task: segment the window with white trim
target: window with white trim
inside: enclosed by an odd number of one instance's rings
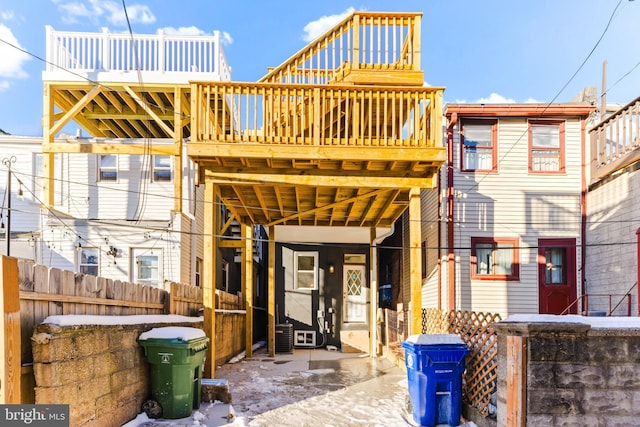
[[[172,177],[172,157],[167,155],[153,155],[153,181],[171,181]]]
[[[98,181],[117,181],[118,177],[118,156],[111,154],[106,154],[104,155],[98,155]]]
[[[201,286],[202,268],[202,259],[198,257],[196,257],[195,264],[195,284],[196,288]]]
[[[133,261],[132,271],[133,273],[133,282],[136,283],[157,287],[161,286],[163,282],[162,273],[162,251],[158,249],[141,249],[133,249],[132,253]]]
[[[99,276],[99,249],[95,248],[87,248],[81,247],[78,251],[77,271],[80,273],[86,274],[94,276]]]
[[[565,171],[564,140],[564,121],[532,120],[529,123],[529,168],[530,172],[539,173],[562,173]]]
[[[294,252],[294,288],[299,289],[313,290],[318,288],[318,252]]]
[[[461,171],[497,171],[497,120],[470,120],[469,119],[461,121]]]

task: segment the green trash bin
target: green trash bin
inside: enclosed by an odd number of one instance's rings
[[[178,419],[190,416],[193,409],[199,408],[201,397],[202,366],[204,362],[208,339],[201,329],[186,327],[164,327],[152,329],[140,335],[138,341],[144,349],[150,368],[151,392],[152,400],[145,402],[142,409],[152,418]]]

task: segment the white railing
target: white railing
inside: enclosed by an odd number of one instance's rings
[[[217,80],[226,81],[231,80],[231,71],[222,48],[220,32],[216,31],[210,36],[167,35],[162,32],[154,35],[146,35],[123,33],[110,33],[106,28],[100,33],[67,32],[57,31],[47,25],[46,30],[47,37],[46,54],[47,61],[46,72],[60,74],[66,70],[68,74],[98,72],[149,72],[165,74],[172,73],[217,75]]]

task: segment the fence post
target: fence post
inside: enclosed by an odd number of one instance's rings
[[[1,289],[0,296],[0,329],[3,333],[0,343],[0,386],[0,404],[14,404],[21,403],[21,344],[18,264],[16,258],[2,256],[0,262],[0,285]]]

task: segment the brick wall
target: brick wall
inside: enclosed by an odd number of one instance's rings
[[[35,404],[70,404],[70,426],[118,427],[136,417],[141,411],[141,405],[150,395],[149,370],[143,348],[138,344],[137,339],[141,333],[156,327],[169,326],[165,324],[158,325],[148,324],[109,326],[90,325],[74,326],[60,326],[48,324],[37,325],[32,338],[35,383]],[[171,326],[180,326],[203,327],[201,323],[171,324]]]
[[[532,323],[500,322],[494,325],[499,335],[498,344],[498,426],[525,425],[531,426],[590,425],[636,425],[640,415],[640,370],[640,330],[600,327],[596,328],[580,323]],[[616,318],[607,318],[607,321],[616,322]]]

